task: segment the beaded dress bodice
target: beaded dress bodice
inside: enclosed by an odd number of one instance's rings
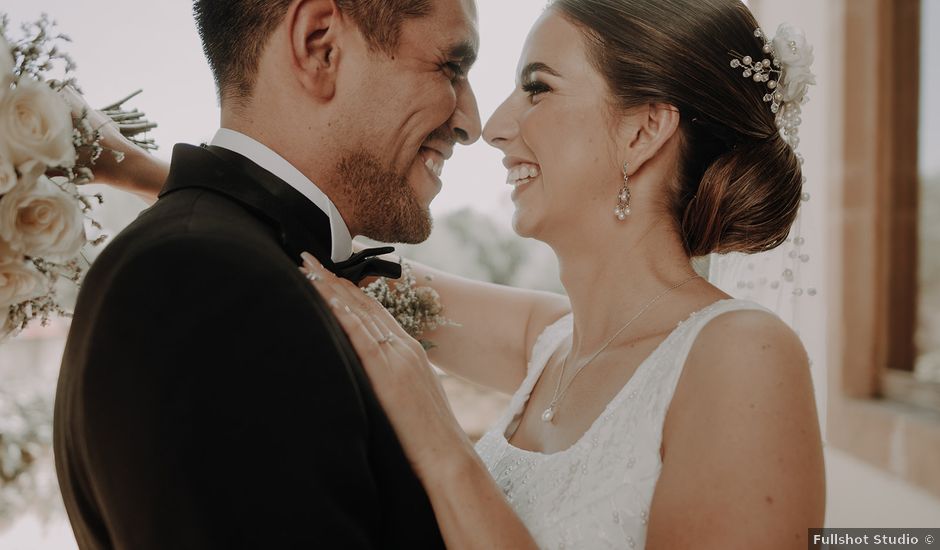
[[[630,379],[578,441],[564,451],[548,454],[520,449],[509,444],[505,433],[508,426],[524,408],[547,362],[573,329],[573,317],[567,315],[545,329],[534,345],[526,378],[513,396],[505,413],[477,444],[476,449],[514,509],[542,549],[569,549],[644,548],[649,509],[662,464],[660,454],[663,423],[685,361],[699,332],[711,320],[728,311],[765,308],[748,300],[719,300],[700,310],[678,325],[640,365]]]

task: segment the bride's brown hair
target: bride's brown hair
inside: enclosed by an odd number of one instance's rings
[[[590,60],[607,82],[615,107],[624,110],[651,103],[666,103],[679,108],[682,145],[676,186],[671,190],[669,206],[690,256],[730,252],[752,253],[774,248],[785,241],[799,209],[802,187],[801,161],[779,133],[770,105],[763,100],[767,85],[742,77],[741,70],[730,67],[731,52],[762,57],[763,40],[753,34],[759,24],[741,0],[555,0],[549,5],[581,30],[588,44]]]

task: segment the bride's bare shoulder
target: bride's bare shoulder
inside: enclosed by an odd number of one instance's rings
[[[777,353],[793,359],[807,359],[801,341],[792,329],[776,315],[763,309],[735,309],[718,315],[704,326],[694,344],[688,359],[692,363],[711,360],[741,358],[739,351],[745,351],[752,354],[751,359],[772,359]]]
[[[805,536],[806,528],[821,524],[824,510],[825,492],[823,460],[816,408],[807,355],[797,335],[777,316],[760,310],[735,310],[716,317],[701,330],[683,369],[663,429],[663,468],[653,505],[658,516],[651,514],[650,539],[663,547],[682,546],[665,526],[684,517],[698,517],[694,536],[700,548],[739,547],[792,547]],[[754,543],[761,540],[773,540],[777,546]]]
[[[812,385],[807,354],[799,337],[784,321],[769,311],[754,309],[739,309],[726,312],[709,321],[701,330],[688,355],[674,398],[697,408],[716,403],[716,398],[738,400],[746,407],[744,396],[751,396],[755,400],[769,402],[781,399],[812,396]]]

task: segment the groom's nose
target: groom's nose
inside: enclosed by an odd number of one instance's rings
[[[458,83],[457,90],[457,99],[455,112],[448,123],[458,142],[464,145],[469,145],[475,142],[481,137],[482,127],[477,102],[469,81],[465,79]]]

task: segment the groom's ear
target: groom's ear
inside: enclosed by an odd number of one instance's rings
[[[299,82],[311,95],[320,100],[325,101],[332,99],[335,93],[339,48],[337,42],[338,29],[341,16],[334,0],[298,0],[287,14],[291,44],[292,65]]]

